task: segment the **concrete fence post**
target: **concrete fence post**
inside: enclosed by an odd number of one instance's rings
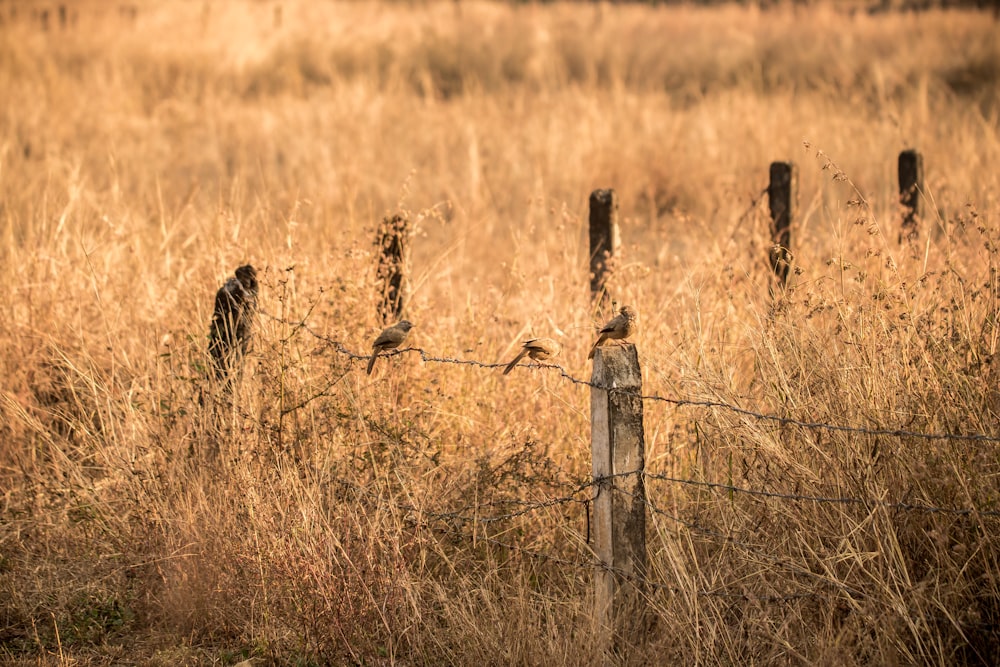
[[[600,564],[595,574],[594,618],[596,627],[609,651],[616,651],[630,644],[636,632],[642,627],[645,614],[643,588],[647,567],[645,531],[646,505],[643,475],[644,469],[644,445],[642,383],[636,347],[632,344],[600,346],[595,352],[591,385],[592,454],[595,495],[593,502],[594,549]]]

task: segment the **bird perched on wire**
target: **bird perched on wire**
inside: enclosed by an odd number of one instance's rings
[[[528,356],[531,360],[543,361],[558,355],[560,351],[560,347],[558,343],[550,338],[542,337],[528,340],[523,343],[522,348],[517,355],[506,367],[503,372],[504,375],[509,374],[523,357]]]
[[[371,374],[373,367],[378,356],[382,351],[399,347],[406,339],[411,329],[414,325],[405,319],[383,330],[373,343],[373,351],[367,367],[367,374]]]
[[[216,377],[221,379],[231,372],[240,359],[249,351],[257,307],[258,286],[256,270],[250,264],[236,268],[235,277],[230,277],[217,292],[209,335],[209,351],[215,363]]]
[[[599,336],[588,356],[588,359],[592,359],[598,346],[602,345],[607,340],[623,340],[629,337],[635,333],[637,329],[637,315],[634,309],[626,305],[621,307],[619,314],[606,323],[599,331]]]

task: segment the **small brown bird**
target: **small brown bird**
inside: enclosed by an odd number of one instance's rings
[[[610,320],[599,332],[599,337],[592,348],[587,358],[592,360],[598,346],[610,339],[617,340],[622,340],[628,338],[636,332],[637,328],[637,314],[631,307],[626,305],[621,307],[619,314]]]
[[[373,343],[373,351],[367,367],[367,374],[371,374],[373,367],[378,356],[382,351],[399,347],[406,339],[410,330],[414,325],[407,320],[402,320],[399,322],[383,330]]]
[[[508,364],[503,372],[504,375],[509,374],[524,356],[528,356],[532,359],[538,361],[544,361],[559,354],[560,348],[557,342],[550,338],[542,337],[525,341],[518,355]]]

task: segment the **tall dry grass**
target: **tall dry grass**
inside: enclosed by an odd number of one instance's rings
[[[11,664],[232,664],[249,657],[277,664],[590,664],[600,657],[589,616],[590,570],[575,564],[587,550],[585,506],[567,501],[495,524],[461,520],[515,512],[525,503],[568,497],[589,475],[588,391],[550,370],[495,371],[402,355],[380,363],[371,379],[333,341],[363,355],[376,333],[372,239],[381,216],[404,209],[416,224],[412,344],[437,357],[504,362],[526,333],[558,336],[567,373],[585,379],[594,320],[587,296],[586,201],[595,187],[614,187],[620,195],[625,257],[613,289],[642,314],[638,344],[648,394],[729,404],[794,420],[894,431],[998,434],[995,364],[1000,199],[996,25],[987,15],[956,12],[873,16],[836,10],[492,4],[283,3],[279,26],[272,3],[234,2],[141,4],[135,21],[100,2],[73,5],[71,30],[40,32],[27,4],[0,4],[0,309],[0,492],[0,657]],[[726,409],[646,403],[651,577],[671,589],[651,589],[649,632],[616,661],[632,664],[992,664],[1000,648],[996,515],[922,511],[884,504],[997,511],[997,443],[904,437],[783,425]],[[214,290],[244,261],[262,270],[261,316],[255,354],[232,400],[206,379],[208,326]],[[768,297],[766,173],[776,158],[797,161],[801,183],[791,288],[774,302]],[[919,245],[899,246],[894,156],[913,145],[926,155],[928,211]],[[864,499],[864,504],[784,499],[668,482],[665,476],[802,496]]]

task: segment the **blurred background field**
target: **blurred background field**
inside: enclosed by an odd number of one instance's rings
[[[495,370],[402,354],[380,362],[370,378],[345,350],[366,355],[377,332],[374,232],[383,217],[403,211],[414,225],[411,344],[431,356],[490,364],[508,361],[528,334],[559,339],[566,375],[589,379],[586,354],[608,312],[594,312],[588,293],[587,200],[595,188],[616,189],[624,249],[611,289],[640,312],[638,346],[646,394],[736,406],[761,414],[862,430],[800,428],[720,408],[646,403],[650,512],[651,619],[646,637],[612,660],[627,664],[995,664],[1000,647],[997,442],[873,434],[864,430],[999,436],[996,362],[1000,289],[1000,27],[990,11],[870,12],[859,3],[759,7],[731,5],[274,2],[66,3],[65,22],[54,3],[0,2],[0,658],[10,664],[401,664],[591,664],[600,657],[590,622],[585,493],[575,492],[590,476],[589,391],[554,369]],[[231,401],[206,375],[208,326],[216,288],[244,262],[259,269],[261,311],[254,353]],[[789,290],[770,298],[767,168],[774,159],[795,161],[800,181]],[[900,245],[895,156],[916,147],[926,159],[926,213],[917,243]],[[669,482],[668,478],[810,497],[860,499],[863,503],[796,501]],[[532,510],[492,524],[474,518],[515,513]]]

